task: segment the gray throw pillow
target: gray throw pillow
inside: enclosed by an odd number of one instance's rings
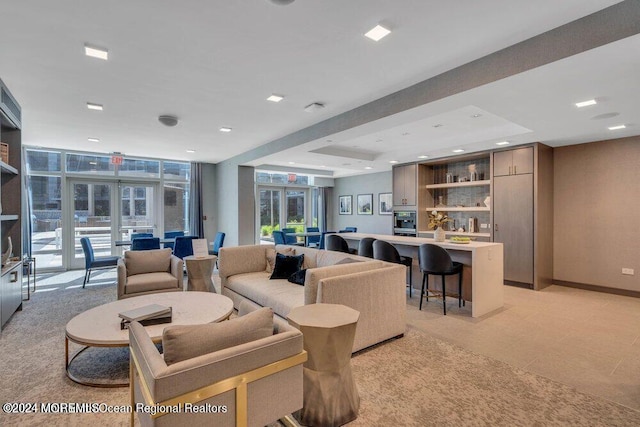
[[[273,309],[264,307],[237,318],[222,322],[197,325],[180,325],[170,326],[164,329],[162,340],[165,364],[169,365],[199,356],[267,337],[273,335]]]

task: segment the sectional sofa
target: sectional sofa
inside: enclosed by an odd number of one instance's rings
[[[406,270],[404,266],[338,252],[286,245],[250,245],[221,248],[219,258],[219,274],[222,286],[221,293],[231,298],[236,309],[244,299],[260,306],[272,307],[277,321],[286,322],[286,317],[292,308],[308,304],[323,303],[344,304],[360,312],[353,348],[353,352],[404,334],[406,326]],[[281,279],[270,279],[269,261],[275,258],[276,251],[296,255],[305,254],[303,267],[306,271],[303,286]]]

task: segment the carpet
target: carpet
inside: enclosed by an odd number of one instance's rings
[[[353,371],[361,398],[360,416],[348,426],[429,426],[433,425],[474,426],[640,426],[640,412],[620,405],[579,392],[570,387],[430,337],[417,330],[409,330],[404,338],[391,341],[361,352],[352,358]],[[75,384],[66,377],[64,369],[64,326],[73,316],[91,307],[115,300],[115,274],[111,272],[97,274],[91,285],[82,290],[82,271],[39,277],[38,291],[10,321],[0,335],[0,401],[4,402],[90,402],[124,405],[128,404],[128,389],[98,389]],[[127,414],[0,414],[0,426],[82,426],[92,424],[98,426],[126,426],[129,419]],[[113,379],[126,371],[122,349],[114,354],[92,349],[81,356],[85,358],[77,367],[83,375],[91,376],[98,372],[85,368],[100,365],[101,373]]]

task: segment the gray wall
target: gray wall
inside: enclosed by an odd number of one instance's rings
[[[554,156],[554,279],[566,281],[636,291],[640,291],[640,227],[639,223],[640,201],[640,137],[635,137],[555,148]],[[621,275],[622,268],[634,268],[635,276]]]
[[[329,214],[331,226],[329,228],[336,231],[344,228],[348,226],[356,226],[359,232],[367,233],[392,234],[392,215],[379,215],[378,196],[379,193],[390,193],[392,190],[392,176],[391,171],[379,173],[371,174],[335,179],[335,185],[332,192],[332,197]],[[357,215],[357,194],[373,194],[373,215]],[[352,195],[353,199],[352,215],[338,215],[338,198],[343,195]]]
[[[210,242],[214,241],[216,232],[218,231],[216,205],[217,207],[217,195],[215,190],[216,174],[216,165],[205,163],[202,166],[202,180],[203,184],[202,193],[203,214],[207,219],[203,221],[204,227],[204,237]]]
[[[255,244],[255,205],[254,182],[254,167],[240,166],[236,161],[230,160],[217,164],[215,172],[215,179],[211,186],[211,190],[217,195],[216,206],[217,231],[221,231],[226,233],[224,246],[233,246]]]

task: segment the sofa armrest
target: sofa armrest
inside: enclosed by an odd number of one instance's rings
[[[262,271],[266,271],[267,261],[267,249],[274,249],[274,245],[246,245],[248,246],[226,247],[220,248],[218,261],[219,269],[219,275],[224,286],[228,277],[238,274]]]
[[[345,264],[334,265],[323,267],[308,269],[305,277],[304,292],[304,304],[306,305],[318,302],[323,302],[318,300],[318,285],[319,281],[325,278],[365,271],[381,268],[383,265],[382,261],[372,261],[360,262]]]
[[[403,334],[406,328],[406,268],[400,264],[369,271],[322,279],[318,286],[318,303],[342,304],[359,311],[360,315],[353,350],[356,351],[395,336]]]
[[[182,280],[184,275],[184,261],[177,256],[171,255],[170,262],[170,272],[179,282],[179,284],[182,284]]]
[[[127,281],[127,275],[126,266],[123,258],[119,258],[117,262],[117,299],[121,299],[121,298],[125,293],[125,289]]]

